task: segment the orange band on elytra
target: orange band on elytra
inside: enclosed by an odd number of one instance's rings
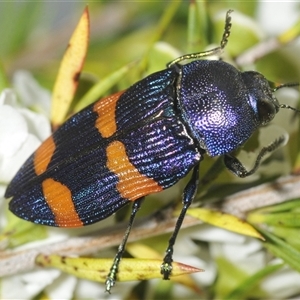
[[[58,182],[53,179],[49,178],[42,182],[42,187],[45,199],[47,203],[55,217],[55,221],[58,227],[78,227],[83,226],[83,222],[80,219],[75,209],[70,190],[64,185]]]
[[[146,176],[140,173],[136,167],[129,161],[124,144],[119,141],[115,141],[108,145],[106,150],[107,156],[107,166],[109,170],[118,176],[119,181],[117,184],[117,189],[122,197],[132,201],[136,200],[141,197],[145,196],[149,194],[161,191],[162,187],[153,179]]]
[[[115,116],[116,104],[120,97],[123,93],[125,91],[122,91],[102,99],[100,101],[96,102],[93,109],[98,115],[95,125],[102,137],[107,138],[114,134],[116,132],[117,128]]]
[[[45,140],[41,146],[36,150],[34,158],[34,167],[36,175],[40,175],[46,171],[53,155],[56,147],[52,136],[49,137],[49,138]]]

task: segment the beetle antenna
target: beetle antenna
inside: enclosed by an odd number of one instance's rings
[[[288,105],[284,104],[280,104],[279,107],[280,108],[289,109],[294,111],[298,113],[300,113],[300,110]]]
[[[278,90],[279,89],[286,87],[292,87],[299,86],[300,84],[297,82],[292,83],[280,84],[276,86],[276,85],[275,83],[274,92]]]
[[[300,84],[296,82],[294,83],[290,83],[277,85],[276,87],[276,84],[273,90],[275,92],[280,89],[286,87],[292,87],[299,86]],[[300,113],[300,110],[288,105],[284,104],[280,104],[279,107],[280,108],[289,109],[294,111],[298,113]]]
[[[231,16],[229,15],[234,11],[232,10],[228,10],[226,14],[225,22],[224,31],[220,45],[219,49],[220,48],[222,50],[224,49],[228,42],[228,39],[230,35],[230,30],[232,26],[231,20]]]
[[[227,44],[228,40],[228,38],[230,35],[230,30],[232,25],[231,21],[231,17],[230,14],[234,11],[232,10],[228,10],[226,14],[225,22],[224,31],[221,42],[219,47],[209,50],[201,52],[193,53],[184,55],[177,58],[167,64],[167,68],[169,68],[173,65],[185,60],[195,59],[199,59],[203,57],[215,55],[220,55]]]

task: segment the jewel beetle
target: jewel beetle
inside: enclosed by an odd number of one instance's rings
[[[15,176],[6,190],[5,197],[10,199],[9,208],[16,215],[26,220],[43,225],[62,227],[78,227],[92,224],[108,217],[127,204],[132,203],[132,211],[127,230],[121,243],[106,281],[106,288],[108,292],[115,283],[119,264],[136,214],[145,196],[164,190],[172,186],[192,170],[192,176],[184,190],[182,198],[183,205],[182,210],[170,239],[161,268],[161,273],[164,279],[168,279],[172,271],[172,261],[173,247],[185,215],[197,191],[199,171],[199,165],[205,154],[212,156],[223,156],[226,167],[239,177],[248,176],[256,170],[265,153],[273,151],[284,142],[283,136],[261,150],[252,169],[249,171],[230,153],[244,144],[259,127],[270,122],[281,108],[292,108],[286,105],[280,105],[273,93],[279,88],[272,88],[267,80],[259,73],[253,71],[241,72],[231,65],[220,60],[206,60],[202,58],[221,53],[227,43],[231,27],[230,10],[226,15],[224,32],[220,46],[208,51],[182,56],[168,64],[166,69],[148,76],[127,89],[95,102],[70,118],[31,155]],[[179,63],[191,59],[195,60],[186,64]]]

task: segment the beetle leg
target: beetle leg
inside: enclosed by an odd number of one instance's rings
[[[164,256],[163,262],[161,266],[161,272],[164,280],[168,280],[170,275],[172,271],[172,266],[173,258],[172,260],[173,252],[173,248],[178,234],[185,216],[186,212],[193,200],[196,194],[199,181],[199,164],[197,164],[193,170],[192,176],[184,190],[182,198],[183,206],[180,214],[178,218],[176,223],[175,228],[171,237],[169,240],[169,244],[167,248],[165,258]]]
[[[136,214],[138,211],[144,198],[145,197],[143,197],[133,202],[132,209],[129,222],[122,241],[118,248],[118,250],[113,262],[112,266],[108,275],[105,283],[106,287],[106,292],[110,293],[111,288],[114,286],[118,272],[119,265],[122,258],[129,235],[135,218]]]
[[[241,162],[235,157],[229,154],[225,154],[224,157],[224,163],[227,168],[228,169],[232,172],[239,177],[243,178],[251,175],[256,171],[259,166],[262,159],[267,153],[272,152],[285,143],[287,139],[286,136],[282,136],[275,140],[269,145],[261,149],[255,161],[255,163],[252,169],[248,171],[245,168]]]

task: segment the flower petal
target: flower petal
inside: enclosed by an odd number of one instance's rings
[[[39,270],[30,272],[23,274],[7,277],[1,279],[1,299],[20,299],[20,295],[23,300],[27,299],[31,299],[42,291],[47,286],[52,283],[54,279],[58,277],[61,271],[55,270]]]
[[[36,137],[32,135],[28,135],[26,140],[21,146],[15,154],[14,156],[7,157],[3,160],[0,159],[0,181],[7,182],[9,182],[20,168],[25,161],[40,144],[40,142]],[[2,146],[2,141],[1,144]]]
[[[42,113],[48,116],[50,112],[50,103],[51,95],[49,91],[43,88],[38,84],[30,73],[26,71],[20,70],[22,71],[17,71],[14,75],[13,80],[13,84],[24,107],[34,107],[37,111]]]
[[[26,122],[20,113],[12,107],[7,105],[1,106],[0,115],[0,157],[11,157],[17,152],[28,137],[28,130]]]

